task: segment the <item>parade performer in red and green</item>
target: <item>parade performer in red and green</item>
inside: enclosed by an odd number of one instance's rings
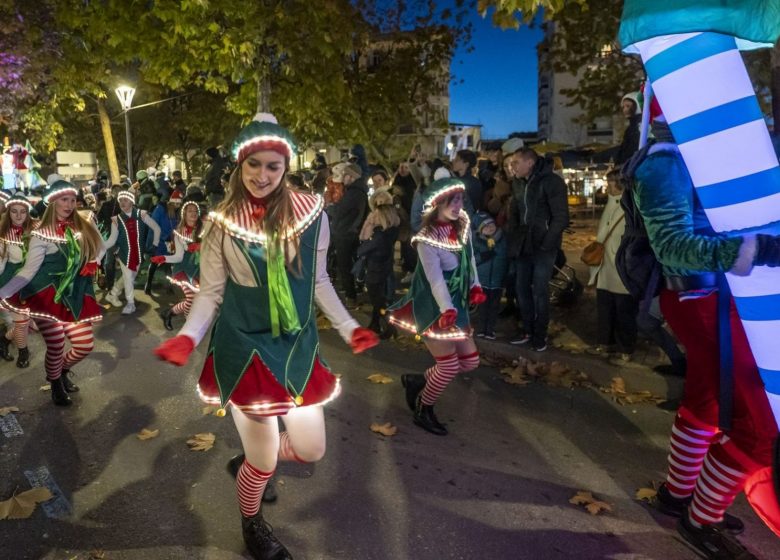
[[[0,220],[0,287],[10,280],[23,265],[26,251],[25,245],[35,224],[30,216],[31,204],[23,194],[17,193],[5,201],[5,209]],[[12,361],[13,357],[9,351],[9,346],[12,340],[18,349],[17,367],[24,368],[29,366],[28,336],[30,319],[29,315],[19,301],[17,295],[11,297],[8,309],[21,309],[26,312],[10,311],[13,327],[6,332],[4,336],[0,337],[0,356],[7,361]]]
[[[408,406],[414,411],[414,423],[435,435],[447,435],[447,428],[438,421],[433,409],[434,404],[457,373],[474,370],[479,364],[479,354],[473,339],[468,310],[469,306],[483,303],[486,297],[479,283],[471,241],[471,230],[468,217],[463,208],[465,185],[460,179],[444,178],[435,181],[423,191],[423,216],[421,230],[412,239],[419,257],[409,292],[404,297],[389,308],[391,323],[422,338],[436,362],[424,375],[408,374],[402,377]]]
[[[156,349],[157,356],[181,366],[214,323],[198,388],[203,401],[230,408],[244,448],[245,459],[237,471],[237,485],[244,540],[255,559],[274,560],[290,558],[289,553],[273,534],[260,511],[261,496],[279,460],[310,462],[319,460],[326,450],[323,405],[339,394],[339,381],[320,359],[315,302],[356,354],[378,344],[374,333],[358,326],[339,300],[325,269],[330,232],[321,197],[291,189],[285,180],[294,151],[293,137],[271,115],[261,114],[241,131],[232,148],[238,166],[231,176],[227,199],[209,216],[211,223],[202,240],[200,287],[187,320],[179,334]],[[277,417],[281,415],[286,431],[280,432]]]
[[[65,180],[59,180],[51,185],[44,198],[48,206],[42,217],[40,226],[32,232],[24,264],[15,275],[0,287],[0,300],[5,300],[7,306],[12,295],[18,294],[21,307],[12,311],[29,314],[35,322],[47,346],[45,361],[46,378],[51,383],[51,394],[55,405],[67,406],[73,403],[67,394],[79,390],[68,378],[69,370],[92,351],[94,343],[92,323],[102,318],[101,309],[95,299],[93,282],[98,262],[104,251],[100,234],[95,226],[80,216],[76,209],[77,188]],[[71,349],[65,352],[65,339],[71,343]]]
[[[147,228],[153,232],[153,239],[152,244],[155,248],[159,244],[161,231],[159,226],[148,213],[135,207],[135,197],[131,191],[121,191],[117,196],[120,209],[120,213],[112,218],[111,232],[106,244],[106,249],[118,244],[118,256],[122,275],[122,283],[116,282],[106,299],[111,305],[118,307],[122,305],[119,296],[123,288],[127,304],[122,309],[122,315],[129,315],[135,312],[134,285],[143,258],[144,252],[142,245],[146,241]]]
[[[161,255],[151,257],[151,263],[158,265],[168,263],[173,265],[172,277],[167,278],[171,283],[181,288],[184,293],[185,299],[164,311],[161,315],[166,330],[173,330],[172,319],[173,315],[189,314],[194,297],[199,291],[200,257],[201,235],[203,227],[198,203],[191,200],[184,203],[180,211],[180,219],[178,227],[174,231],[174,239],[175,251],[173,255]]]

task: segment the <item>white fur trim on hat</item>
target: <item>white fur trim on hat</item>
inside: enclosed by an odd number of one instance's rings
[[[278,120],[273,114],[269,113],[262,112],[258,112],[253,119],[253,121],[262,122],[269,122],[274,124],[278,124]]]
[[[433,177],[433,181],[434,180],[453,177],[449,170],[445,167],[441,167],[435,170]]]

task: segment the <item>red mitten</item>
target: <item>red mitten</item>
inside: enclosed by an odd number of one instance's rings
[[[457,309],[448,309],[439,316],[438,322],[438,326],[442,329],[448,329],[454,326],[456,322],[457,318]]]
[[[479,305],[483,303],[487,300],[487,297],[480,285],[475,285],[470,289],[469,296],[469,305]]]
[[[150,259],[151,262],[158,265],[165,264],[166,260],[166,257],[162,255],[157,255],[159,256],[152,256]]]
[[[363,351],[375,346],[380,342],[375,332],[363,327],[356,327],[353,332],[350,343],[351,348],[355,354],[363,352]]]
[[[193,351],[195,347],[194,341],[189,336],[183,335],[177,335],[161,344],[154,350],[154,354],[161,359],[179,366],[185,365],[190,355]]]
[[[98,263],[93,261],[84,264],[79,273],[79,275],[85,277],[94,276],[98,268]]]
[[[200,250],[201,244],[198,242],[195,242],[188,244],[187,249],[188,252],[196,252]]]

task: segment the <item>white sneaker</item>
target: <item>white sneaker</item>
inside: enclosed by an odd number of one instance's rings
[[[124,315],[129,315],[135,312],[136,308],[134,302],[128,302],[124,307],[122,310],[121,314]]]
[[[109,293],[109,294],[105,296],[105,300],[113,306],[116,307],[121,307],[122,303],[118,296],[114,295],[113,293]]]

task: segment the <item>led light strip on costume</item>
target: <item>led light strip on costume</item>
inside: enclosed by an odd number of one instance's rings
[[[32,209],[32,204],[27,200],[19,198],[12,198],[5,201],[5,206],[8,208],[14,205],[18,205],[25,206],[28,212]]]
[[[291,158],[294,151],[294,146],[289,141],[282,137],[275,135],[263,135],[254,137],[243,142],[234,150],[234,158],[237,160],[242,159],[240,156],[243,150],[254,144],[271,143],[282,143],[286,148],[288,153],[286,157]]]
[[[8,201],[11,197],[11,196],[8,192],[3,189],[0,189],[0,203],[4,203]]]
[[[291,396],[290,401],[283,403],[270,403],[247,405],[238,405],[229,400],[224,408],[220,408],[218,412],[223,412],[218,416],[224,416],[224,412],[227,406],[232,406],[248,414],[276,415],[285,413],[292,409],[304,406],[323,406],[335,400],[341,394],[341,389],[340,378],[336,377],[336,382],[333,391],[325,400],[312,405],[296,404],[295,400]],[[211,397],[204,394],[198,385],[197,392],[202,401],[206,402],[207,404],[221,406],[221,401],[219,397]]]
[[[125,238],[127,239],[128,247],[128,252],[127,261],[124,265],[129,266],[131,255],[130,244],[131,242],[128,230],[123,219],[119,218],[117,221],[121,224],[123,229]],[[140,221],[140,212],[139,214],[139,219],[135,221],[137,221],[137,233],[135,243],[137,247],[139,259],[139,268],[143,258],[143,253],[141,252],[140,239]]]
[[[39,238],[45,241],[53,243],[63,244],[68,243],[67,239],[65,237],[61,237],[52,232],[50,228],[45,229],[41,228],[32,231],[31,235]],[[74,232],[71,230],[75,239],[77,240],[81,238],[82,235],[81,232]]]
[[[10,304],[8,300],[0,300],[0,305],[1,305],[13,313],[24,315],[34,318],[45,319],[50,321],[61,322],[60,318],[44,313],[37,312],[22,308],[17,308]],[[97,316],[80,319],[70,322],[70,324],[93,323],[102,320],[102,315],[97,315]]]
[[[221,213],[213,211],[208,214],[211,221],[221,227],[232,236],[252,243],[265,244],[268,238],[264,231],[254,232],[250,231],[239,225],[234,221]],[[307,215],[303,216],[292,229],[288,228],[282,237],[283,241],[298,236],[310,226],[317,218],[323,210],[324,204],[322,197],[316,195],[317,202]]]
[[[61,197],[68,195],[77,196],[79,192],[77,188],[72,186],[59,188],[54,192],[44,195],[43,200],[47,205]]]
[[[456,340],[467,339],[470,335],[459,328],[455,327],[450,332],[444,333],[437,333],[430,327],[422,333],[418,333],[415,325],[406,322],[391,315],[389,316],[389,322],[413,334],[439,340]]]
[[[182,240],[187,244],[190,244],[195,242],[194,238],[190,238],[186,236],[182,233],[177,230],[174,230],[174,235],[178,237]]]
[[[421,242],[429,245],[433,247],[449,251],[456,252],[464,248],[469,236],[470,226],[470,221],[466,212],[461,210],[459,217],[459,221],[461,225],[460,240],[454,243],[448,239],[438,239],[425,234],[436,226],[430,226],[422,230],[411,238],[411,243]]]
[[[179,287],[188,289],[195,293],[199,293],[200,290],[199,287],[194,285],[187,281],[176,280],[171,276],[165,276],[170,283]]]

